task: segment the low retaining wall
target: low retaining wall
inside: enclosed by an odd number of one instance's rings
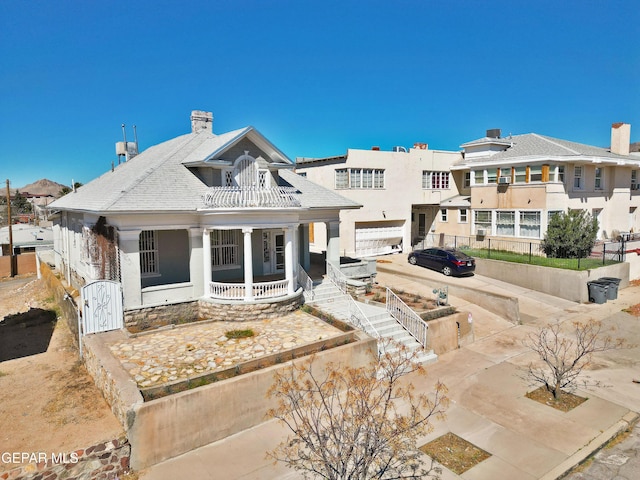
[[[189,301],[166,305],[162,305],[132,309],[128,309],[124,313],[125,326],[134,331],[142,331],[172,324],[190,323],[197,320],[199,315],[199,310],[198,301]]]
[[[126,437],[122,437],[68,453],[50,454],[41,453],[33,454],[43,461],[18,467],[0,474],[0,480],[37,480],[41,479],[50,480],[77,479],[83,478],[90,479],[103,479],[107,480],[120,478],[124,473],[129,471],[129,465],[131,449]]]
[[[622,279],[619,288],[625,288],[629,282],[629,263],[620,263],[601,267],[596,269],[584,271],[578,271],[516,263],[485,259],[476,259],[476,273],[519,286],[576,302],[585,303],[589,302],[587,282],[603,277],[614,277]]]
[[[277,301],[270,299],[233,303],[218,301],[214,299],[199,299],[199,317],[216,320],[233,321],[259,320],[288,314],[298,309],[303,303],[302,289],[296,293],[284,299]]]
[[[157,305],[125,310],[125,325],[130,331],[138,332],[169,325],[174,325],[188,323],[204,319],[233,321],[258,320],[278,316],[285,315],[299,308],[303,302],[302,289],[292,295],[277,301],[273,299],[258,300],[251,302],[242,302],[230,303],[208,298],[165,305]]]
[[[266,393],[273,383],[275,372],[288,367],[291,362],[287,362],[243,375],[134,406],[128,437],[132,446],[131,465],[133,469],[139,470],[250,428],[266,421],[266,411],[276,406],[276,400],[266,398]],[[375,339],[367,337],[352,343],[317,353],[315,357],[316,368],[323,369],[330,362],[347,364],[356,367],[368,364],[377,350],[377,343]],[[309,359],[301,358],[292,361],[298,363]]]
[[[436,355],[440,355],[459,348],[474,342],[474,335],[473,324],[469,322],[469,312],[459,312],[448,316],[431,320],[428,323],[428,333],[429,345]]]

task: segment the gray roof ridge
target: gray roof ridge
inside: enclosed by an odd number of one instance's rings
[[[547,137],[539,134],[533,133],[531,135],[535,136],[540,139],[552,144],[563,149],[567,150],[573,154],[576,155],[581,155],[581,152],[577,151],[559,143],[554,139],[551,137]]]

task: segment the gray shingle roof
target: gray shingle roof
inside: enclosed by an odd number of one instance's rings
[[[251,127],[247,127],[220,135],[205,131],[183,135],[151,147],[135,157],[50,204],[49,208],[56,210],[86,211],[100,213],[137,212],[193,212],[204,207],[202,198],[209,187],[184,164],[203,161],[237,142],[239,138],[248,136],[253,132],[252,137],[263,143],[267,140]],[[292,172],[280,170],[281,179],[300,190],[302,206],[312,208],[357,208],[359,205],[335,193],[302,178]],[[273,147],[279,162],[283,161],[281,152]]]
[[[496,153],[490,157],[490,161],[498,163],[503,160],[511,160],[519,158],[538,156],[549,157],[567,157],[567,160],[574,160],[580,157],[596,157],[616,161],[638,160],[630,156],[625,156],[612,153],[607,149],[532,133],[528,134],[516,135],[507,138],[493,139],[485,138],[461,145],[465,147],[485,143],[490,140],[495,140],[500,144],[509,146],[506,150]],[[487,162],[488,157],[464,160],[459,164],[471,164],[477,162]]]

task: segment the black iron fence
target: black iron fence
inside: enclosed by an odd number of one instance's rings
[[[474,257],[508,261],[560,268],[579,270],[585,270],[609,264],[618,263],[625,260],[625,240],[615,241],[596,244],[587,258],[548,258],[542,249],[540,242],[529,242],[515,241],[476,236],[459,236],[439,234],[428,234],[422,241],[415,245],[413,249],[421,249],[435,246],[455,248],[462,250]]]

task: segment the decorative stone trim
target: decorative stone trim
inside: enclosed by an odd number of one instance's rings
[[[0,480],[56,480],[82,478],[102,480],[116,479],[124,473],[128,472],[131,452],[131,448],[126,436],[118,438],[85,448],[65,453],[33,453],[34,458],[40,459],[47,456],[47,461],[36,462],[25,465],[0,473]]]
[[[218,301],[211,299],[199,299],[199,305],[200,317],[215,320],[236,321],[240,322],[248,320],[261,320],[290,313],[298,309],[303,304],[303,299],[302,292],[300,291],[280,302],[267,301],[239,302],[230,303]]]

